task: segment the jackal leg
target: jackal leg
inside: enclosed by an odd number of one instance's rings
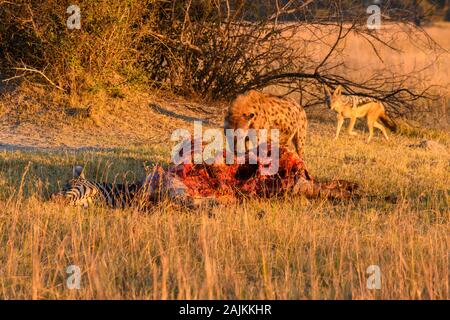
[[[385,129],[383,125],[376,121],[374,123],[374,127],[379,129],[383,134],[386,140],[389,140]]]
[[[348,125],[348,130],[347,130],[349,135],[357,135],[357,133],[352,131],[354,130],[353,129],[356,122],[356,117],[352,117],[350,120],[349,127]]]
[[[339,114],[338,113],[337,120],[337,127],[335,139],[337,139],[339,135],[341,129],[344,121],[344,117]]]
[[[369,131],[369,136],[367,140],[367,143],[371,143],[370,142],[373,136],[374,126],[375,121],[369,117],[367,119],[367,123]]]

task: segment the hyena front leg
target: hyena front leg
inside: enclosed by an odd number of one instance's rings
[[[340,131],[344,121],[344,117],[342,115],[338,114],[337,119],[337,127],[335,139],[337,139],[339,135]]]
[[[301,134],[299,129],[295,134],[293,138],[293,143],[295,147],[297,153],[300,157],[302,156],[302,152],[305,144],[304,138]]]
[[[357,135],[357,133],[355,132],[353,132],[354,126],[356,122],[356,117],[352,117],[350,120],[350,122],[348,128],[348,134],[351,135]]]

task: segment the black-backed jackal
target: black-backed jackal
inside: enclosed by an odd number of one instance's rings
[[[369,136],[366,143],[369,143],[373,136],[374,127],[379,129],[383,134],[386,140],[389,140],[384,126],[377,120],[379,120],[391,130],[395,132],[396,126],[394,122],[386,115],[384,106],[381,101],[371,98],[363,97],[352,95],[342,95],[342,86],[338,85],[332,95],[329,90],[325,85],[325,96],[327,105],[331,110],[335,110],[337,113],[337,127],[335,139],[337,139],[345,118],[350,118],[350,123],[347,131],[349,135],[357,135],[353,130],[357,118],[361,118],[366,117],[369,130]]]

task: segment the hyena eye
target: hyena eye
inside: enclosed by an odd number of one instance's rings
[[[243,117],[248,120],[252,119],[255,115],[254,113],[247,114],[245,113],[244,112]]]

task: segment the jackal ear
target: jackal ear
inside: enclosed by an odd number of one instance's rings
[[[326,86],[328,85],[323,85],[324,91],[326,97],[330,97],[331,95],[331,93],[328,87]]]
[[[73,178],[80,178],[84,179],[85,177],[84,172],[84,168],[81,166],[74,166],[73,169]]]
[[[341,95],[342,90],[342,86],[340,85],[338,85],[335,89],[333,94],[334,96],[338,96]]]

